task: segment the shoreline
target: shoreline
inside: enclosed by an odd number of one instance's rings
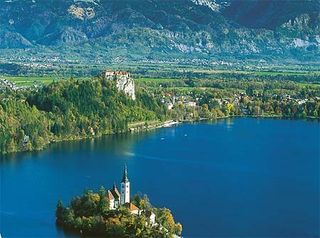
[[[92,136],[72,136],[64,138],[56,138],[49,141],[49,143],[45,144],[43,148],[31,150],[21,150],[13,151],[9,153],[0,153],[0,156],[8,156],[21,153],[42,151],[48,148],[52,144],[63,142],[74,141],[79,141],[89,139],[95,139],[110,135],[117,135],[129,133],[134,133],[145,132],[156,129],[173,127],[174,126],[185,123],[194,123],[204,121],[210,121],[226,119],[233,118],[245,118],[268,119],[293,120],[307,120],[316,121],[320,122],[320,118],[311,117],[303,118],[293,118],[277,115],[231,115],[229,116],[220,117],[214,118],[206,118],[190,119],[182,120],[178,121],[173,119],[164,121],[143,122],[139,122],[133,123],[128,125],[128,129],[124,131],[120,132],[116,132],[104,133]]]

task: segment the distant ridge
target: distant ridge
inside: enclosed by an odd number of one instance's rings
[[[47,47],[57,52],[65,52],[72,53],[81,48],[91,51],[105,51],[109,57],[115,58],[123,54],[135,58],[139,57],[161,59],[168,55],[179,58],[188,56],[213,58],[218,57],[244,57],[248,56],[257,58],[276,57],[310,60],[319,59],[320,51],[320,2],[316,0],[283,1],[271,0],[176,0],[75,0],[30,0],[20,1],[12,0],[3,2],[0,11],[0,49],[15,49],[38,48],[42,51]]]

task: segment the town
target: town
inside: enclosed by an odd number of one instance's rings
[[[238,84],[237,79],[218,79],[212,80],[207,78],[195,80],[193,79],[178,80],[174,79],[148,78],[142,78],[125,71],[119,71],[107,70],[102,73],[102,77],[115,82],[118,89],[128,95],[131,99],[136,100],[137,91],[146,90],[166,108],[176,121],[207,119],[232,116],[259,116],[272,117],[319,118],[320,90],[320,86],[316,83],[303,83],[287,80],[280,82],[279,80],[247,79],[240,79],[242,83]],[[42,86],[40,81],[36,81],[31,86],[19,85],[12,80],[2,77],[0,80],[0,92],[5,90],[20,91],[38,90]],[[2,100],[7,100],[2,95]],[[19,84],[22,80],[17,81]]]

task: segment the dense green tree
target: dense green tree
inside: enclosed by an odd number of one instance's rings
[[[120,133],[128,131],[128,124],[134,122],[163,120],[167,118],[165,107],[146,92],[138,93],[136,102],[130,99],[124,93],[117,90],[114,82],[100,78],[96,78],[91,80],[67,80],[53,83],[38,90],[32,91],[22,94],[11,95],[11,93],[0,93],[0,153],[8,153],[18,151],[38,150],[43,148],[52,141],[98,136],[103,134]]]

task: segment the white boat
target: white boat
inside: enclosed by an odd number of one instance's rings
[[[165,122],[163,125],[163,127],[170,127],[179,123],[180,122],[174,121],[167,121],[169,122]]]

